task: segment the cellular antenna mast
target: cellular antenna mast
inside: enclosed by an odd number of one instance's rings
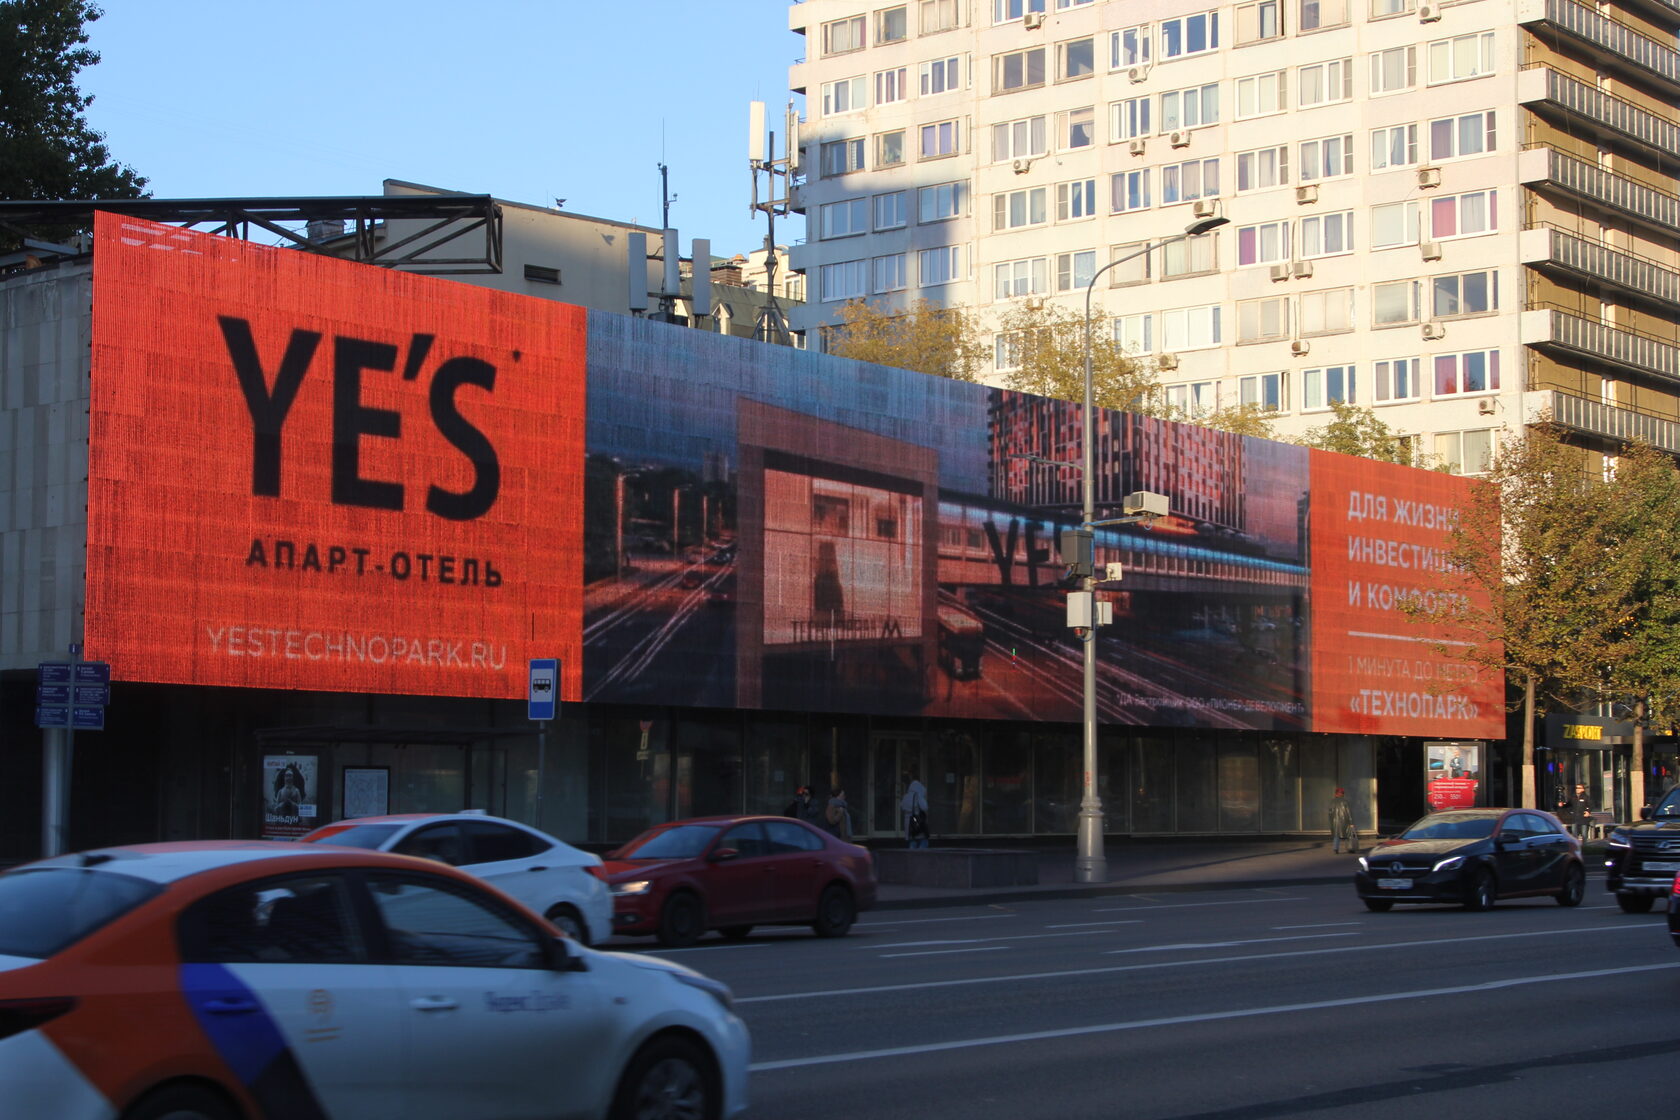
[[[777,299],[776,277],[777,263],[774,223],[777,215],[791,215],[791,192],[800,173],[799,117],[793,102],[789,101],[786,112],[787,154],[779,158],[775,154],[775,134],[765,132],[765,103],[752,101],[749,114],[749,160],[752,178],[752,210],[767,215],[768,230],[765,240],[767,298],[759,313],[753,335],[755,339],[791,346],[793,342],[786,316]],[[765,181],[761,198],[761,175]]]

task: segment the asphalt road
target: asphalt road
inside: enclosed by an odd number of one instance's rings
[[[1680,960],[1659,914],[1624,916],[1594,879],[1583,907],[1568,911],[1548,899],[1509,901],[1481,914],[1442,907],[1401,907],[1388,914],[1368,914],[1345,886],[1125,896],[866,914],[844,940],[823,941],[804,930],[763,929],[739,945],[711,938],[687,950],[660,953],[730,983],[753,1037],[752,1120],[953,1120],[1103,1117],[1256,1120],[1275,1117],[1492,1118],[1591,1114],[1672,1115],[1673,1071],[1680,1052]]]

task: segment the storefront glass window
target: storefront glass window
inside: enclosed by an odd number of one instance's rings
[[[1071,733],[1054,736],[1045,734],[1034,735],[1034,832],[1070,834],[1076,831],[1081,793],[1080,784],[1082,744]]]
[[[1134,830],[1138,833],[1161,833],[1174,831],[1174,757],[1172,741],[1140,737],[1134,744],[1134,764],[1132,768],[1132,807]]]
[[[1261,792],[1256,744],[1247,740],[1224,739],[1220,742],[1218,757],[1219,827],[1221,831],[1230,832],[1256,831],[1259,827]]]
[[[1178,811],[1176,832],[1215,832],[1218,827],[1216,799],[1217,793],[1217,764],[1215,742],[1205,738],[1187,738],[1177,743],[1176,756]]]
[[[985,832],[993,834],[1024,835],[1031,830],[1030,811],[1031,801],[1032,761],[1031,744],[1028,735],[1022,732],[1004,732],[991,736],[985,763],[983,818]]]
[[[815,796],[816,788],[806,762],[805,729],[803,723],[748,720],[746,730],[746,774],[745,811],[749,813],[780,814],[792,799],[799,785],[811,785]]]
[[[929,775],[923,780],[928,789],[930,808],[930,826],[934,836],[974,834],[980,832],[980,748],[974,737],[965,731],[947,731],[940,734],[929,749]]]
[[[1301,761],[1300,775],[1302,827],[1309,831],[1328,831],[1328,809],[1336,788],[1341,785],[1337,771],[1336,747],[1333,740],[1323,736],[1309,736],[1300,741]],[[1349,801],[1357,801],[1353,791],[1349,790]]]
[[[1129,740],[1116,738],[1099,740],[1099,759],[1098,792],[1104,808],[1105,831],[1110,834],[1131,832],[1131,762],[1134,754]]]
[[[1261,802],[1261,829],[1274,832],[1293,831],[1302,828],[1298,780],[1299,744],[1295,739],[1266,739],[1259,744],[1259,775]]]

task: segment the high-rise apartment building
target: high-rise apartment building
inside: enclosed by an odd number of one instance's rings
[[[892,309],[922,298],[981,311],[991,322],[1015,300],[1060,300],[1077,311],[1098,268],[1185,228],[1214,199],[1230,223],[1213,233],[1149,252],[1097,278],[1099,326],[1157,365],[1170,402],[1192,410],[1250,401],[1275,410],[1278,432],[1291,436],[1327,422],[1335,400],[1367,406],[1426,455],[1469,473],[1484,468],[1502,430],[1548,414],[1594,449],[1637,435],[1680,455],[1680,49],[1680,0],[1464,0],[1267,0],[1214,6],[1201,0],[808,0],[790,7],[790,24],[809,44],[789,83],[807,96],[801,191],[809,234],[792,259],[808,276],[808,302],[795,325],[817,338],[845,300],[864,296]],[[999,342],[993,370],[1005,373],[1012,348]]]

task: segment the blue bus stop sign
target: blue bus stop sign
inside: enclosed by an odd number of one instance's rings
[[[559,664],[558,659],[531,659],[529,663],[529,681],[528,718],[537,722],[555,719]]]

